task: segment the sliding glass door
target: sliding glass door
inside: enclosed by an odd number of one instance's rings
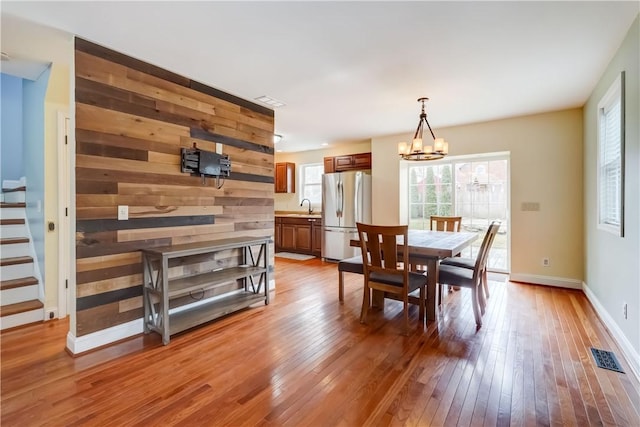
[[[429,229],[429,219],[431,215],[462,216],[462,230],[478,233],[478,240],[461,254],[465,257],[475,257],[490,223],[494,220],[500,220],[502,225],[490,252],[488,263],[490,270],[507,272],[509,268],[509,251],[508,244],[509,226],[508,222],[509,212],[509,164],[507,155],[503,155],[449,158],[445,161],[431,162],[417,162],[409,166],[409,227],[413,229]]]

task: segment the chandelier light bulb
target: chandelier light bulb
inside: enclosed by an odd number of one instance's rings
[[[422,151],[423,145],[423,143],[422,138],[415,138],[413,141],[412,147],[412,151],[414,152],[418,152]]]

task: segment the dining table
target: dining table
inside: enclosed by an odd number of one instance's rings
[[[427,274],[426,314],[427,320],[437,320],[437,289],[439,269],[439,260],[448,257],[456,256],[464,249],[472,244],[477,238],[477,234],[470,232],[453,232],[409,229],[408,234],[408,240],[409,262],[414,270],[420,271],[420,266],[426,266]],[[385,293],[373,292],[373,304],[379,306],[383,304]],[[359,239],[354,239],[349,242],[352,247],[360,247]],[[399,251],[403,250],[402,236],[398,236]]]

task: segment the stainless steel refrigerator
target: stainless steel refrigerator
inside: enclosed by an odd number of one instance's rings
[[[340,260],[360,254],[360,248],[350,246],[350,240],[357,238],[356,222],[371,223],[371,174],[360,171],[323,174],[322,198],[323,220],[323,236],[322,257],[331,260]]]

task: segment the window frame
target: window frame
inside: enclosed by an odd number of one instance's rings
[[[314,205],[321,206],[322,202],[322,175],[324,171],[324,163],[320,162],[315,163],[311,163],[301,164],[299,168],[299,175],[298,179],[299,185],[299,193],[298,202],[302,204],[302,201],[305,197],[305,188],[308,186],[320,186],[319,200],[311,200],[311,204]],[[307,183],[305,178],[306,176],[306,169],[313,167],[319,167],[321,172],[320,175],[320,179],[318,183]]]
[[[597,202],[596,208],[597,228],[620,237],[624,237],[624,181],[625,169],[624,165],[625,151],[624,135],[625,121],[624,70],[618,76],[598,103],[597,114],[597,150],[596,155],[597,159],[596,178]],[[603,190],[605,175],[610,174],[613,161],[617,163],[613,166],[620,176],[617,190],[617,205],[612,208],[616,210],[615,214],[618,218],[619,223],[611,222],[609,214],[604,216],[604,212],[611,210],[610,206],[605,204],[609,200],[611,195],[606,196]],[[619,141],[605,141],[606,117],[607,111],[618,102],[620,103],[619,133]],[[604,152],[611,149],[604,146],[611,143],[619,144],[619,154],[614,160],[605,163]]]
[[[506,161],[507,175],[504,189],[506,196],[505,207],[506,205],[506,222],[503,222],[501,229],[507,233],[506,240],[506,258],[505,267],[489,267],[489,271],[501,273],[509,273],[511,270],[511,216],[510,212],[511,200],[510,192],[511,184],[511,154],[507,151],[496,152],[472,154],[468,155],[448,156],[443,159],[426,162],[425,166],[432,166],[450,164],[452,176],[452,201],[453,215],[460,215],[457,212],[457,195],[455,166],[460,163],[475,163],[487,161]],[[404,189],[406,210],[401,211],[401,218],[405,218],[405,223],[411,226],[410,189],[410,172],[412,167],[421,167],[418,162],[414,162],[402,160],[406,167],[400,174],[404,174],[405,178],[401,180],[401,188]],[[480,237],[478,243],[482,242]],[[472,257],[477,256],[473,253]]]

